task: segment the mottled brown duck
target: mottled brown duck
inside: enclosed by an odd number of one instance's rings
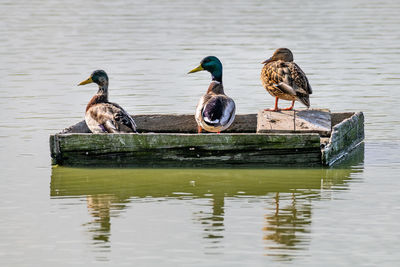
[[[210,72],[212,79],[206,93],[200,99],[196,109],[195,118],[198,125],[198,133],[201,133],[202,129],[203,129],[209,132],[215,132],[219,133],[227,129],[233,122],[235,118],[235,102],[224,93],[224,88],[222,82],[222,64],[218,58],[213,56],[208,56],[201,61],[200,65],[189,72],[192,73],[205,70]]]
[[[274,52],[273,56],[262,63],[265,64],[261,72],[261,79],[263,86],[275,99],[275,107],[272,109],[264,109],[270,111],[289,110],[293,109],[295,101],[299,101],[308,108],[310,107],[309,95],[312,94],[312,89],[305,74],[297,64],[293,62],[293,54],[288,48],[279,48]],[[278,107],[278,100],[280,99],[292,101],[290,108],[280,109]]]
[[[77,85],[83,85],[91,83],[96,83],[99,87],[97,92],[88,103],[86,109],[85,120],[88,127],[92,133],[129,133],[136,132],[136,124],[132,118],[122,107],[115,103],[108,102],[108,90],[109,80],[105,71],[101,70],[96,70],[88,78]]]

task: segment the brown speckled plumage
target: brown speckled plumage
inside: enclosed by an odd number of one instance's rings
[[[270,94],[278,99],[288,100],[293,101],[298,100],[306,106],[310,107],[309,95],[312,94],[312,89],[305,74],[297,64],[293,62],[293,56],[290,50],[286,48],[278,48],[271,58],[262,63],[265,64],[261,72],[261,80],[264,87]],[[278,110],[277,105],[277,99],[274,111]],[[293,109],[294,101],[292,105],[289,109]]]

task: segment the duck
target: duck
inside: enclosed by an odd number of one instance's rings
[[[269,94],[275,97],[275,105],[273,109],[265,109],[265,111],[293,110],[295,101],[299,101],[308,108],[310,107],[309,95],[312,94],[312,89],[308,80],[305,74],[299,66],[294,61],[292,52],[287,48],[278,48],[269,59],[268,59],[261,63],[264,64],[261,73],[261,79],[263,86]],[[292,101],[290,108],[278,109],[278,103],[279,99]]]
[[[78,86],[84,85],[92,83],[96,83],[99,88],[96,94],[90,100],[86,107],[85,120],[88,127],[92,133],[136,133],[137,126],[132,117],[119,105],[108,101],[108,90],[109,80],[105,70],[95,70],[90,76],[89,78],[79,83]]]
[[[220,133],[222,131],[226,130],[233,122],[235,118],[235,112],[236,108],[233,99],[225,95],[222,80],[222,63],[216,56],[207,56],[201,60],[200,65],[188,72],[188,74],[200,71],[208,71],[211,75],[211,82],[205,94],[200,99],[196,108],[195,117],[198,127],[198,133],[201,133],[203,129],[208,132]]]

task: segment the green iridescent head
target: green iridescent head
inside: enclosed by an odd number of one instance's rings
[[[220,82],[222,82],[222,64],[218,58],[214,56],[207,56],[201,61],[199,66],[189,72],[190,73],[192,73],[204,70],[208,71],[211,75],[213,80]]]
[[[91,83],[95,83],[99,85],[100,86],[108,85],[108,77],[105,71],[103,70],[96,70],[91,74],[89,78],[85,80],[78,84],[79,85],[83,85]]]

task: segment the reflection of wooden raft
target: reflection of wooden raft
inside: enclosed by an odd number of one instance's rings
[[[298,110],[294,111],[269,112],[261,111],[257,114],[237,115],[235,121],[230,128],[220,134],[207,133],[196,134],[196,123],[193,115],[141,115],[133,116],[138,126],[139,134],[91,134],[83,120],[58,134],[50,135],[50,145],[53,164],[68,165],[81,165],[156,166],[252,166],[288,166],[295,165],[308,166],[329,165],[345,155],[362,141],[364,137],[364,120],[363,113],[332,113],[328,110]]]

